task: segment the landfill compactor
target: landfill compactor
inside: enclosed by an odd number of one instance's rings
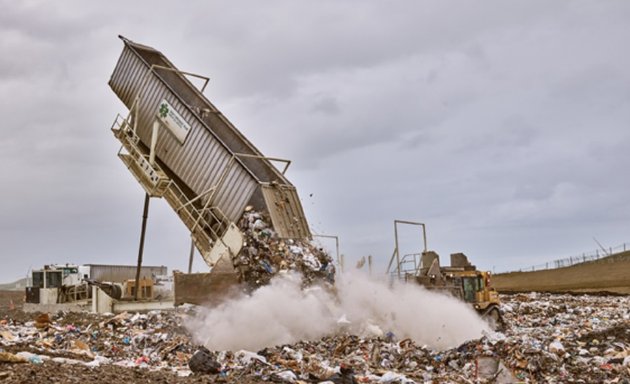
[[[118,155],[150,197],[164,197],[190,231],[195,245],[208,265],[213,266],[226,255],[237,254],[242,247],[243,237],[236,224],[247,206],[269,214],[275,231],[282,238],[312,238],[310,233],[296,189],[284,175],[290,161],[265,157],[203,94],[208,78],[179,70],[158,50],[119,36],[125,45],[108,84],[129,110],[127,117],[117,116],[112,127],[115,136],[122,144]],[[205,81],[200,90],[189,79],[192,75]],[[282,172],[273,165],[274,161],[285,162]]]

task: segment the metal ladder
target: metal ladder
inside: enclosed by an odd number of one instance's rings
[[[135,132],[128,118],[117,115],[111,129],[115,136],[122,144],[118,156],[147,193],[152,197],[163,197],[176,213],[191,233],[191,237],[195,245],[208,265],[212,267],[223,257],[236,254],[241,250],[243,238],[237,226],[228,219],[218,207],[209,205],[210,199],[202,206],[199,198],[189,199],[175,181],[170,178],[157,163],[150,164],[148,151],[139,145],[140,139]]]

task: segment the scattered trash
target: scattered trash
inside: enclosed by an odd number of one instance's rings
[[[492,332],[451,349],[435,350],[417,344],[403,334],[394,335],[388,330],[367,326],[363,335],[353,335],[344,327],[339,327],[338,333],[318,339],[268,347],[258,351],[212,351],[195,346],[182,324],[198,310],[195,306],[189,306],[172,311],[110,315],[59,313],[31,317],[24,315],[0,322],[0,365],[27,364],[30,369],[49,369],[48,364],[58,364],[60,371],[64,367],[141,367],[140,371],[172,373],[173,383],[183,375],[213,375],[211,380],[228,383],[252,382],[352,384],[357,383],[493,382],[498,383],[527,382],[622,382],[630,380],[630,297],[618,296],[559,295],[538,293],[503,295],[501,301],[511,308],[504,312],[508,326],[502,333]],[[21,382],[23,369],[10,369],[11,380]],[[0,378],[9,377],[2,371]]]
[[[282,381],[291,383],[295,383],[298,379],[295,373],[289,370],[285,371],[282,371],[277,373],[271,374],[274,379]]]
[[[244,245],[240,253],[233,260],[233,264],[243,282],[252,290],[263,285],[268,284],[273,277],[280,272],[297,271],[303,276],[303,285],[308,286],[316,282],[323,282],[334,283],[335,267],[332,259],[324,250],[305,240],[287,240],[279,238],[268,223],[271,220],[261,213],[248,207],[239,222],[239,226],[245,237]]]
[[[46,313],[45,313],[38,315],[35,319],[35,324],[34,324],[37,329],[43,330],[47,329],[50,324],[51,321],[49,315]]]
[[[0,331],[0,337],[6,340],[11,341],[15,340],[15,336],[10,332],[8,331]]]
[[[140,366],[138,365],[146,364],[150,363],[150,361],[148,357],[144,356],[139,356],[135,361],[135,365]]]
[[[29,361],[30,362],[34,364],[43,364],[43,361],[41,357],[34,355],[28,359]]]
[[[379,379],[379,383],[413,383],[413,380],[407,379],[404,375],[397,373],[389,371],[383,374]]]
[[[190,359],[188,364],[192,373],[207,374],[217,374],[221,372],[221,365],[215,359],[212,353],[204,347],[202,347],[196,351]]]
[[[549,352],[554,353],[558,355],[562,355],[566,352],[565,351],[564,347],[560,341],[556,340],[555,340],[551,343],[550,343],[548,348],[549,350]]]
[[[327,380],[335,384],[357,384],[357,380],[356,380],[354,371],[351,367],[344,365],[346,364],[341,364],[339,368],[339,372],[328,378]]]
[[[29,361],[29,360],[21,356],[16,355],[12,353],[6,352],[0,352],[0,362],[3,363],[25,363]]]

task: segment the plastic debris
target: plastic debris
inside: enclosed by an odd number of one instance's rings
[[[548,348],[550,353],[554,353],[558,355],[562,355],[566,352],[565,351],[564,347],[560,341],[556,340],[555,340],[551,343],[550,343]]]
[[[38,356],[34,355],[35,356],[31,356],[28,360],[30,360],[28,361],[34,364],[42,364],[43,362],[42,358]]]
[[[414,383],[413,380],[408,379],[404,375],[397,373],[389,371],[387,372],[386,372],[380,377],[379,382],[382,383]]]
[[[188,364],[192,373],[209,374],[217,374],[221,372],[221,364],[217,362],[213,354],[208,350],[204,347],[202,347],[194,353],[190,360]]]
[[[298,380],[297,375],[293,372],[289,370],[285,371],[283,371],[276,373],[272,375],[275,379],[280,380],[285,382],[294,383]]]

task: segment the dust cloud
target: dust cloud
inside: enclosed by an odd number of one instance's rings
[[[362,336],[382,336],[391,331],[397,339],[412,338],[416,343],[440,350],[457,346],[468,340],[481,337],[484,331],[489,331],[489,325],[481,320],[472,308],[456,299],[445,295],[428,291],[419,286],[410,284],[398,284],[392,287],[385,282],[371,279],[362,274],[344,275],[336,283],[336,293],[317,287],[300,290],[300,275],[286,274],[274,278],[270,285],[260,288],[250,295],[231,300],[211,309],[204,309],[186,321],[186,327],[191,331],[194,341],[213,350],[257,350],[270,346],[292,343],[301,340],[313,340],[342,331]]]

